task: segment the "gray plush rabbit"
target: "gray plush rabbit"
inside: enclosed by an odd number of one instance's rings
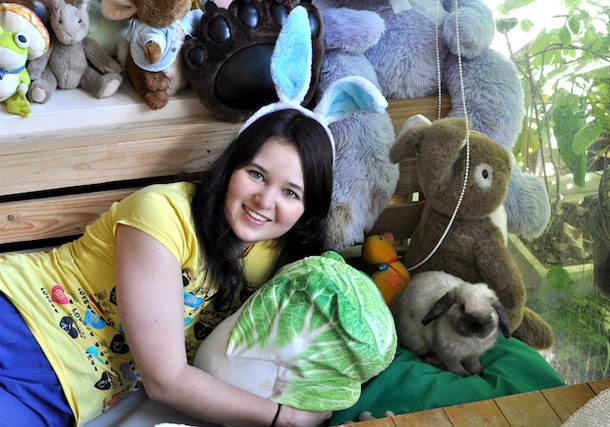
[[[73,4],[64,2],[64,0],[49,0],[50,8],[50,23],[54,32],[49,50],[41,57],[30,62],[27,68],[32,81],[28,97],[31,102],[46,103],[51,97],[57,87],[64,89],[73,89],[79,86],[98,98],[104,98],[112,95],[117,91],[122,81],[121,70],[119,63],[112,59],[98,43],[87,36],[89,28],[89,17],[88,12],[89,0],[75,0]]]

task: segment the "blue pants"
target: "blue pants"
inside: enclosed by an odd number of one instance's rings
[[[0,426],[20,426],[24,427],[53,426],[68,426],[74,424],[74,419],[58,379],[39,345],[17,310],[1,291],[0,293]]]

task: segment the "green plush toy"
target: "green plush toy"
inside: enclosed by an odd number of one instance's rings
[[[29,45],[27,37],[24,34],[5,31],[0,26],[0,79],[0,100],[6,102],[7,108],[10,113],[18,114],[23,116],[27,116],[31,110],[28,102],[25,96],[27,92],[30,82],[29,74],[25,68],[28,53],[27,48]]]
[[[5,101],[8,112],[26,117],[30,114],[31,108],[26,96],[30,85],[30,77],[26,68],[27,60],[36,58],[43,54],[49,47],[49,37],[46,29],[38,17],[29,9],[21,5],[10,3],[0,3],[0,102]]]
[[[379,290],[368,276],[346,264],[342,257],[334,252],[327,252],[321,256],[309,257],[285,266],[234,314],[222,322],[202,343],[194,359],[194,365],[231,384],[261,396],[299,409],[321,411],[334,411],[352,406],[360,398],[361,384],[383,371],[393,360],[396,349],[396,331],[391,314]]]

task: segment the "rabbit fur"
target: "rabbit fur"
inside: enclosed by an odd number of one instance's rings
[[[413,352],[425,362],[462,376],[481,375],[484,371],[480,361],[481,354],[493,347],[500,330],[507,339],[510,335],[507,317],[504,308],[494,292],[484,283],[472,284],[450,274],[440,271],[429,271],[415,275],[412,280],[393,300],[390,307],[395,319],[400,346]]]

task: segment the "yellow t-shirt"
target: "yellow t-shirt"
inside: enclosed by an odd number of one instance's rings
[[[38,341],[59,379],[79,426],[108,409],[128,393],[142,386],[134,361],[123,333],[116,304],[115,281],[116,228],[118,224],[125,224],[146,232],[170,250],[182,266],[184,290],[185,343],[188,357],[191,361],[201,341],[214,327],[238,308],[252,292],[270,278],[278,262],[279,250],[272,248],[269,242],[261,242],[253,246],[243,261],[247,284],[236,291],[231,309],[219,312],[214,309],[210,301],[218,288],[213,284],[201,283],[203,266],[202,257],[193,225],[190,204],[195,186],[186,182],[149,186],[116,203],[95,222],[88,226],[83,236],[46,253],[13,254],[0,257],[0,289],[15,305]]]

